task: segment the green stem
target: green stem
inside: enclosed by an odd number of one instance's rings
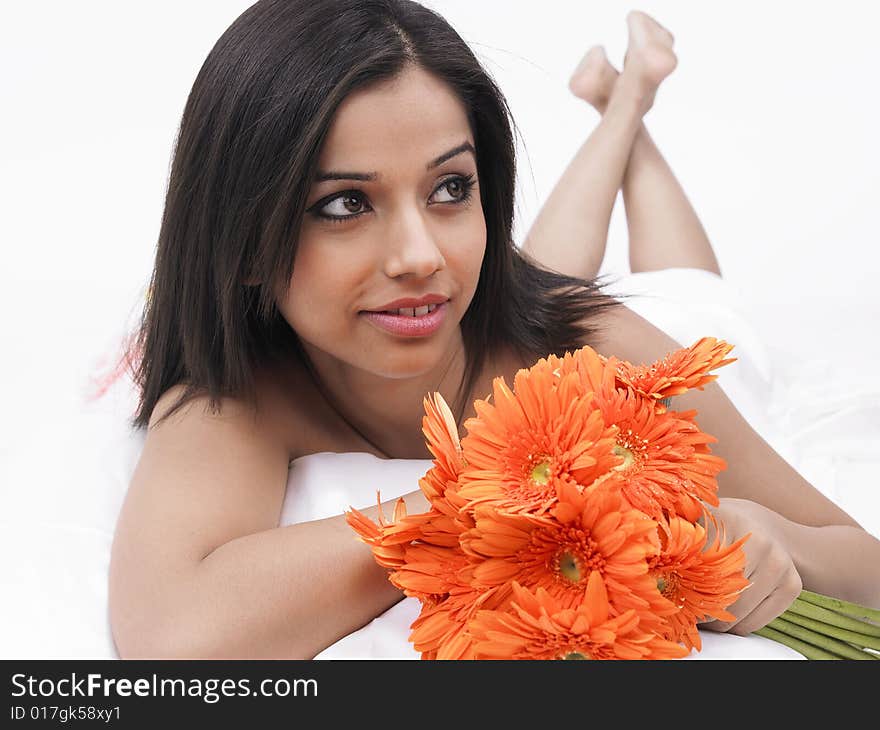
[[[771,628],[845,658],[859,660],[871,660],[872,657],[865,652],[857,650],[848,644],[825,635],[819,634],[782,618],[777,618],[766,624]]]
[[[844,629],[837,626],[796,613],[789,609],[782,614],[781,618],[823,635],[835,638],[856,646],[860,649],[868,647],[875,649],[880,649],[880,639]]]
[[[805,601],[849,616],[867,620],[872,622],[876,625],[880,625],[880,610],[871,608],[865,606],[819,594],[803,589],[798,597]]]
[[[790,636],[767,626],[752,632],[755,634],[772,640],[787,646],[796,651],[808,659],[813,660],[840,660],[841,657]]]
[[[794,613],[850,631],[880,639],[880,627],[866,621],[862,621],[812,603],[796,598],[786,611],[788,613]]]

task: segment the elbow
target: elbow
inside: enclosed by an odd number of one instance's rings
[[[178,622],[164,628],[156,627],[133,630],[120,628],[113,631],[114,641],[119,659],[188,660],[276,659],[311,660],[317,652],[312,652],[304,645],[283,647],[275,641],[271,646],[264,646],[256,641],[242,641],[223,633],[207,632],[190,624]],[[304,644],[307,637],[302,637]]]
[[[118,656],[122,659],[174,660],[218,659],[237,658],[229,655],[219,645],[207,642],[194,632],[185,634],[179,631],[170,632],[158,630],[133,633],[114,632],[113,637]]]
[[[173,637],[158,628],[145,622],[142,626],[135,627],[121,623],[111,624],[112,637],[118,657],[123,660],[130,659],[175,659],[196,658],[190,655],[194,650],[194,646],[185,646],[177,637]]]
[[[167,603],[161,611],[157,607],[158,601],[146,599],[143,593],[135,595],[121,591],[115,584],[111,583],[108,602],[110,631],[117,656],[121,659],[183,659],[222,658],[222,636],[212,635],[204,616],[193,615],[180,600]]]
[[[111,606],[110,619],[111,633],[116,652],[120,659],[188,659],[211,658],[218,651],[199,630],[179,620],[163,620],[142,611],[123,614],[113,611]]]
[[[236,621],[199,611],[193,606],[179,600],[167,605],[164,610],[158,610],[141,599],[136,601],[122,596],[111,590],[109,605],[110,630],[117,654],[120,659],[191,659],[290,659],[303,660],[312,659],[321,649],[315,647],[315,639],[304,632],[269,631],[265,621],[247,621],[240,617]]]

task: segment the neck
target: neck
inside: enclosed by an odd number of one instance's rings
[[[314,368],[318,387],[329,404],[349,426],[386,458],[417,459],[429,459],[433,458],[425,443],[425,438],[422,432],[422,420],[425,414],[423,400],[431,392],[439,392],[453,410],[457,402],[466,364],[463,342],[459,340],[451,352],[429,371],[418,376],[402,378],[389,378],[343,363],[307,345],[306,350]]]

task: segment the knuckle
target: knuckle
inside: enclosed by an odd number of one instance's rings
[[[792,600],[800,594],[803,589],[803,583],[800,575],[797,570],[792,567],[786,576],[783,587],[787,594]]]
[[[728,631],[731,626],[730,622],[717,621],[713,621],[703,625],[699,628],[704,629],[718,633],[724,633]]]
[[[742,636],[746,636],[751,633],[752,633],[753,629],[747,619],[745,619],[734,626],[729,632],[735,635]]]
[[[762,570],[774,584],[781,585],[787,583],[790,573],[795,570],[792,559],[789,553],[779,545],[774,543],[770,547],[762,563]]]

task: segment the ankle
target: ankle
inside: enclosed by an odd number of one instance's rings
[[[636,114],[640,117],[644,115],[646,108],[650,106],[652,99],[637,79],[630,77],[625,77],[622,73],[615,83],[613,90],[608,100],[603,114],[611,110],[632,114]]]
[[[608,108],[614,106],[627,109],[635,109],[641,118],[649,111],[653,104],[657,88],[646,84],[644,78],[634,74],[627,74],[625,70],[618,78],[608,102]]]

